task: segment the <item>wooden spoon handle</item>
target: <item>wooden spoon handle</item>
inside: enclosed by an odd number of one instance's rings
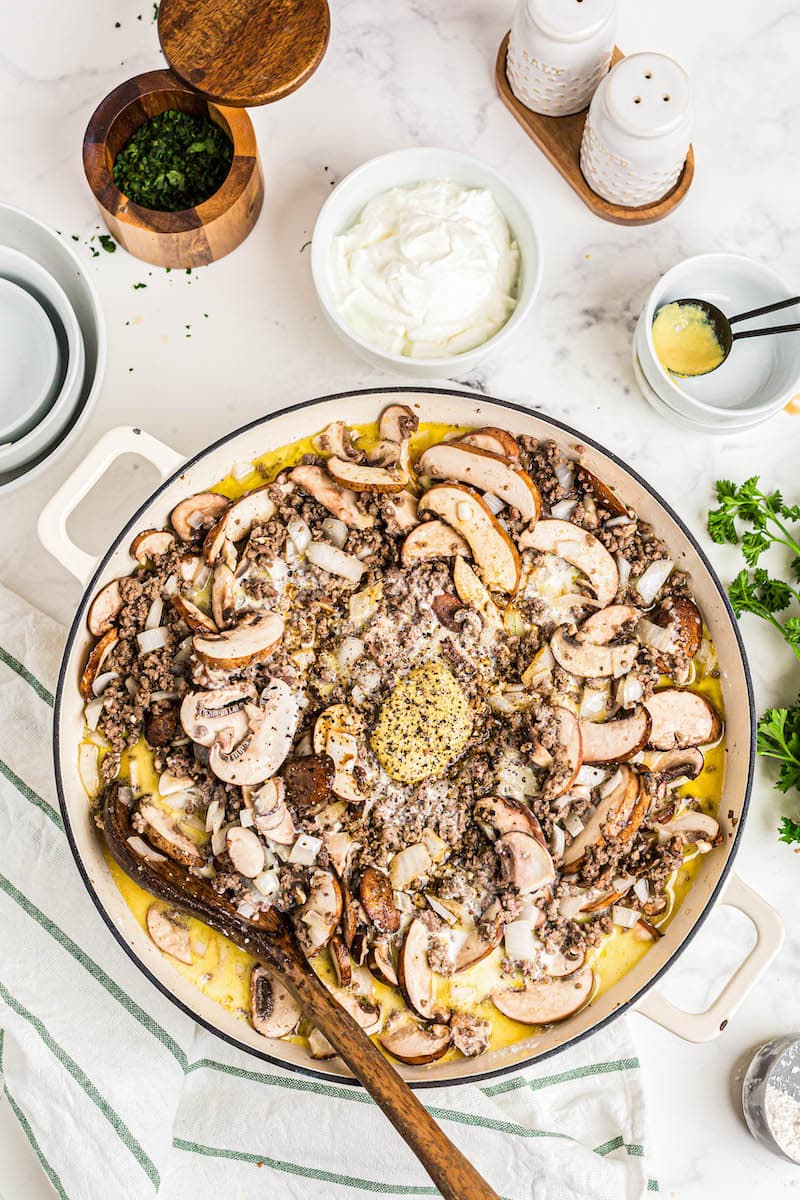
[[[446,1200],[499,1200],[497,1194],[446,1136],[406,1083],[356,1022],[335,1000],[307,964],[291,959],[281,961],[281,972],[297,994],[304,1010],[352,1070],[422,1164]]]

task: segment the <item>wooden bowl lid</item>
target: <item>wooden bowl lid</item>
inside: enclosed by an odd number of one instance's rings
[[[171,68],[186,84],[219,103],[236,107],[258,106],[281,99],[302,85],[318,67],[326,50],[330,31],[330,13],[326,0],[230,0],[160,0],[158,30],[161,46]]]

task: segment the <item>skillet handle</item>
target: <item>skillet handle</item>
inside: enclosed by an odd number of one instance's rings
[[[134,454],[144,458],[155,466],[163,480],[185,461],[184,456],[138,428],[122,426],[111,430],[104,434],[44,507],[38,521],[38,535],[45,549],[83,584],[88,583],[99,559],[85,552],[72,542],[67,532],[67,520],[82,499],[95,485],[117,459],[126,454]]]
[[[780,949],[784,938],[784,926],[780,915],[756,892],[747,885],[735,874],[731,874],[719,903],[737,908],[749,918],[756,930],[756,943],[706,1011],[698,1013],[686,1012],[670,1002],[656,990],[650,992],[635,1006],[637,1011],[683,1039],[695,1043],[710,1041],[718,1036],[761,977]]]

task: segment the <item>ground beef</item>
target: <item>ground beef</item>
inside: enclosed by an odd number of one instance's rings
[[[480,1055],[488,1048],[491,1029],[488,1021],[465,1012],[454,1012],[450,1020],[450,1026],[453,1043],[462,1054],[469,1057]]]

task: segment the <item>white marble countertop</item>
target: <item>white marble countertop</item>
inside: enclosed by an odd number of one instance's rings
[[[275,107],[253,111],[266,177],[266,202],[256,229],[240,249],[210,269],[167,275],[118,251],[92,258],[85,240],[101,230],[81,169],[80,144],[87,117],[105,93],[132,74],[161,65],[150,0],[29,0],[6,11],[0,62],[1,196],[74,236],[102,298],[109,326],[109,367],[99,404],[78,446],[41,478],[5,499],[1,581],[65,622],[80,591],[36,542],[35,521],[44,502],[101,432],[119,423],[135,423],[187,453],[253,417],[292,402],[341,389],[392,382],[354,360],[329,330],[315,305],[306,244],[317,212],[332,183],[369,156],[406,144],[441,145],[472,152],[509,177],[538,222],[546,257],[541,299],[507,351],[463,383],[546,410],[609,446],[647,477],[705,541],[704,518],[716,477],[743,478],[757,471],[798,499],[798,419],[785,414],[747,434],[711,438],[668,425],[641,400],[632,377],[629,342],[641,301],[659,273],[690,254],[717,249],[743,252],[772,264],[790,279],[800,279],[796,165],[800,148],[796,74],[800,53],[800,13],[792,0],[729,0],[724,6],[677,0],[666,6],[623,0],[619,41],[625,50],[656,49],[675,55],[693,75],[697,109],[695,184],[680,209],[665,222],[639,229],[619,228],[593,217],[522,133],[494,92],[493,71],[497,47],[510,22],[511,0],[403,0],[333,0],[333,35],[326,60],[307,86]],[[761,766],[737,869],[784,915],[788,942],[765,980],[716,1042],[693,1047],[635,1016],[656,1133],[654,1170],[666,1194],[685,1200],[788,1196],[800,1182],[800,1173],[754,1145],[737,1110],[734,1081],[738,1061],[767,1037],[797,1030],[800,945],[795,930],[799,862],[775,835],[781,800]],[[730,910],[720,910],[668,978],[667,994],[683,1003],[703,1008],[747,943],[747,930]],[[77,512],[70,527],[89,549],[100,550],[155,481],[140,462],[130,459]],[[799,684],[790,653],[748,618],[743,626],[754,669],[759,707],[793,696]],[[8,1113],[0,1108],[0,1190],[8,1200],[52,1195]],[[738,568],[736,553],[713,548],[712,557],[724,578]]]

